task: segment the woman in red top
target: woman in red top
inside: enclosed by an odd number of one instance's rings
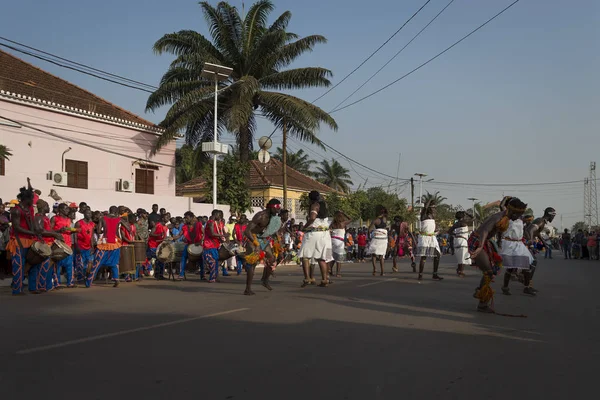
[[[358,236],[357,235],[358,254],[358,258],[360,262],[364,262],[365,251],[367,244],[367,237],[364,231],[360,229]]]
[[[75,275],[77,281],[84,281],[86,276],[87,271],[91,270],[93,262],[92,239],[95,228],[95,224],[92,220],[92,212],[90,208],[83,209],[84,218],[76,222],[75,227],[79,231],[75,236],[74,250],[75,252]]]
[[[209,283],[217,282],[219,261],[218,250],[221,245],[221,243],[225,241],[224,233],[223,213],[219,210],[212,210],[211,218],[207,223],[204,233],[203,258],[204,267],[209,269]]]

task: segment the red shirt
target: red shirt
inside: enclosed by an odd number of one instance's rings
[[[120,229],[121,235],[121,237],[123,241],[123,243],[130,244],[134,241],[136,229],[134,225],[130,225],[130,231],[132,232],[128,232],[125,227],[122,224]]]
[[[54,225],[51,230],[57,231],[63,228],[71,228],[71,218],[61,216],[57,214],[54,218]],[[62,233],[64,241],[67,246],[72,246],[72,231]]]
[[[203,247],[207,249],[218,249],[221,244],[219,237],[223,234],[224,222],[217,223],[213,220],[209,220],[207,223],[204,234],[204,242]],[[212,236],[210,229],[211,225],[214,227],[214,231],[217,236]]]
[[[105,224],[104,238],[106,239],[106,243],[113,243],[111,244],[117,243],[116,238],[117,240],[117,228],[121,220],[119,217],[113,217],[105,216],[103,217]]]
[[[365,234],[359,234],[357,238],[357,242],[358,246],[363,247],[367,245],[367,238]]]
[[[77,241],[78,247],[82,250],[90,250],[92,245],[92,237],[95,226],[95,223],[91,220],[88,224],[84,219],[78,221],[80,232],[77,233]]]
[[[166,236],[167,230],[167,228],[163,225],[161,223],[157,223],[155,229],[155,235],[159,235],[159,237],[154,236],[150,236],[148,242],[148,246],[153,249],[157,248],[159,244],[163,242]]]
[[[39,214],[37,215],[42,217],[43,225],[43,229],[46,231],[50,231],[51,229],[50,219],[47,216]],[[45,243],[49,245],[53,244],[55,239],[52,237],[43,237]]]
[[[247,227],[247,225],[244,225],[236,224],[234,228],[235,235],[235,239],[240,242],[243,242],[244,240],[244,233]]]
[[[20,222],[19,224],[21,228],[28,230],[32,230],[32,223],[34,215],[34,210],[31,206],[29,210],[24,209],[21,205],[16,206],[20,209]],[[18,234],[19,238],[28,239],[33,239],[35,236],[24,234]],[[11,237],[15,237],[15,233],[13,229],[11,229]]]
[[[195,242],[196,237],[192,238],[191,234],[192,234],[193,227],[190,229],[189,225],[184,225],[182,229],[183,237],[183,241],[188,244],[195,243]],[[193,232],[197,237],[197,232]]]

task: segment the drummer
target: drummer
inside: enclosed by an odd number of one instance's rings
[[[218,274],[219,260],[218,251],[221,245],[225,240],[224,232],[223,213],[219,210],[212,210],[211,219],[207,222],[204,233],[203,257],[204,267],[209,269],[209,283],[213,283],[217,282]]]
[[[131,213],[125,213],[121,215],[120,237],[121,237],[123,245],[133,245],[136,235],[136,218],[135,214]],[[139,277],[139,267],[136,262],[135,270],[136,270],[134,278],[137,281]],[[128,272],[125,277],[125,282],[131,282],[132,280],[131,276]],[[129,227],[129,231],[125,228]]]
[[[46,215],[49,211],[49,206],[47,202],[41,199],[39,199],[37,203],[37,208],[38,212],[34,219],[34,223],[35,231],[39,232],[48,246],[52,246],[55,240],[63,240],[62,234],[52,231],[50,228],[50,220]],[[29,290],[31,291],[44,292],[52,290],[54,287],[53,282],[54,266],[50,258],[48,258],[41,264],[36,280],[29,279]],[[35,282],[34,289],[32,283]]]
[[[240,217],[239,221],[235,224],[234,229],[234,239],[236,243],[240,248],[246,246],[247,240],[244,234],[246,230],[248,222],[247,216],[243,213]],[[236,255],[235,258],[237,261],[237,275],[241,275],[244,262],[242,258],[238,255]]]
[[[10,240],[7,249],[12,255],[12,271],[13,275],[12,290],[12,295],[24,295],[23,288],[23,281],[25,262],[28,251],[36,239],[36,235],[33,224],[34,211],[33,206],[34,195],[33,190],[24,187],[20,189],[20,193],[17,197],[19,202],[16,206],[11,209],[11,217],[12,227]],[[33,274],[35,271],[32,267],[29,271],[29,279],[35,281]]]
[[[61,203],[58,208],[58,214],[54,217],[51,229],[56,232],[62,234],[64,243],[70,248],[72,244],[72,232],[70,215],[71,211],[67,204]],[[61,282],[61,274],[63,267],[65,271],[67,279],[67,288],[72,288],[76,287],[74,282],[73,263],[73,255],[69,254],[68,256],[56,264],[57,286],[60,286]]]
[[[203,218],[199,217],[195,219],[194,226],[194,234],[193,236],[194,244],[198,245],[203,246],[204,242],[204,238],[205,226],[203,222]],[[203,258],[202,256],[198,261],[199,268],[199,272],[201,281],[205,281],[206,279],[205,274],[205,270]]]
[[[185,244],[182,254],[180,265],[180,272],[178,280],[183,280],[185,277],[185,272],[187,264],[188,258],[188,245],[196,243],[195,236],[199,233],[194,230],[194,223],[195,217],[193,212],[187,211],[184,215],[184,224],[181,230],[180,236],[175,237],[174,240],[179,240],[180,237]]]
[[[156,280],[164,280],[164,271],[165,267],[164,263],[157,258],[157,247],[166,239],[167,233],[166,223],[168,220],[166,215],[162,215],[160,222],[154,222],[153,220],[149,220],[149,228],[150,230],[148,244],[147,257],[150,262],[155,258],[155,263],[154,276]]]
[[[95,224],[92,220],[92,212],[90,208],[86,206],[83,210],[83,218],[75,223],[75,228],[80,230],[74,235],[75,269],[75,277],[78,282],[85,281],[86,273],[87,271],[91,270],[93,262],[92,244],[93,240],[93,233],[95,229]]]

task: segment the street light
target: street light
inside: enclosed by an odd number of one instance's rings
[[[473,205],[472,204],[473,220],[473,232],[475,229],[476,212],[475,210],[475,201],[480,200],[476,198],[471,197],[473,198],[469,198],[466,200],[471,200]]]
[[[214,132],[213,143],[202,143],[202,151],[214,154],[213,155],[213,209],[216,209],[217,205],[217,154],[227,154],[228,150],[228,146],[219,144],[217,140],[218,132],[218,83],[228,79],[232,72],[232,68],[209,63],[205,63],[201,75],[204,78],[214,80]]]
[[[420,188],[419,191],[419,203],[421,207],[423,207],[422,200],[422,189],[423,177],[426,177],[427,175],[428,174],[419,173],[415,173],[414,175],[419,177]]]

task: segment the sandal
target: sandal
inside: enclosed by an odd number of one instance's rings
[[[328,282],[330,281],[323,281],[317,286],[322,287],[326,287],[328,286]]]
[[[302,288],[306,287],[307,286],[312,284],[310,279],[308,280],[304,279],[302,284],[301,287]]]

